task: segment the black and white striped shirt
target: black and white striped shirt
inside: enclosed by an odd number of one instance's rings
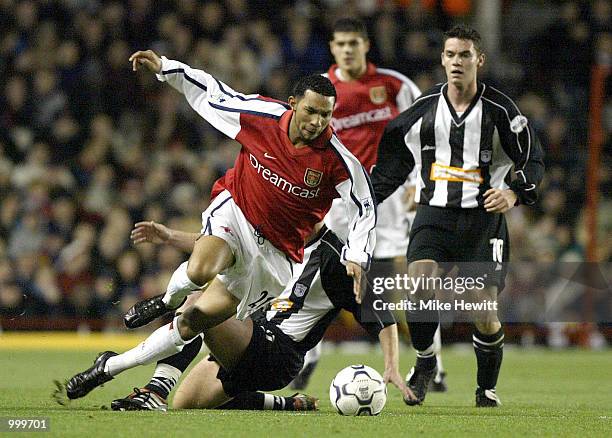
[[[294,341],[298,349],[305,352],[317,345],[321,340],[326,330],[342,309],[352,313],[357,321],[371,336],[376,337],[383,328],[396,323],[393,314],[387,310],[375,311],[369,301],[361,305],[356,303],[353,292],[353,279],[346,274],[346,268],[340,263],[340,252],[344,244],[330,229],[321,231],[321,237],[310,243],[305,249],[304,261],[294,273],[294,277],[289,285],[277,298],[268,304],[266,319],[277,326],[282,332]]]
[[[402,184],[412,169],[416,167],[417,179],[416,203],[440,207],[467,208],[483,207],[484,193],[490,188],[505,189],[509,187],[517,194],[520,203],[531,205],[537,200],[536,188],[542,179],[544,171],[542,148],[526,118],[509,97],[492,87],[479,83],[476,95],[467,109],[461,114],[456,113],[447,96],[448,83],[437,85],[425,93],[409,108],[388,124],[379,147],[377,164],[372,174],[372,179],[378,203],[382,202]],[[509,181],[509,172],[514,164],[515,179]]]

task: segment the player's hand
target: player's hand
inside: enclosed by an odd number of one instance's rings
[[[359,264],[348,261],[346,267],[347,275],[353,278],[354,291],[355,299],[358,304],[361,304],[362,300],[362,290],[361,286],[362,284],[363,270]]]
[[[511,209],[515,205],[517,198],[516,193],[510,189],[503,190],[495,188],[491,188],[485,192],[484,196],[485,200],[484,206],[487,212],[492,213],[504,213]]]
[[[415,196],[416,192],[416,186],[411,185],[406,188],[406,189],[403,195],[403,199],[402,199],[406,212],[411,212],[415,210],[416,208]]]
[[[167,242],[170,238],[170,230],[165,225],[157,223],[153,221],[148,221],[146,222],[142,222],[136,223],[130,235],[131,239],[134,244],[147,243],[145,242],[158,244]]]
[[[130,56],[129,60],[132,64],[133,71],[138,71],[142,65],[152,72],[156,73],[160,73],[162,64],[161,59],[156,53],[151,50],[147,50],[145,51],[138,51],[134,53]]]
[[[399,389],[402,394],[404,400],[416,400],[416,398],[410,389],[406,385],[404,380],[399,373],[398,369],[385,369],[383,377],[385,384],[389,383],[393,385]]]

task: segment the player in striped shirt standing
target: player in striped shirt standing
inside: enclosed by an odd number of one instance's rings
[[[331,123],[334,130],[343,143],[357,158],[370,174],[375,165],[378,146],[386,125],[412,104],[422,92],[409,78],[394,70],[379,68],[367,60],[370,43],[365,25],[361,20],[353,18],[342,18],[333,25],[330,49],[335,61],[326,74],[336,88],[337,98]],[[414,190],[406,179],[378,210],[376,233],[376,246],[373,254],[374,262],[378,261],[380,270],[393,265],[394,259],[405,257],[408,245],[408,234],[413,213],[408,213],[404,199],[408,196],[407,190]],[[345,242],[348,237],[348,220],[341,199],[336,199],[325,219],[325,224]],[[320,356],[320,344],[306,355],[304,368],[292,384],[294,389],[302,389],[306,386]],[[440,351],[440,334],[438,329],[436,336],[437,373],[431,386],[435,391],[446,391]]]
[[[477,80],[477,71],[485,62],[478,32],[466,26],[457,26],[445,33],[441,62],[446,72],[447,82],[436,86],[422,95],[411,107],[387,126],[379,148],[377,164],[371,176],[378,202],[382,202],[402,184],[413,169],[417,172],[417,212],[411,231],[408,253],[409,275],[413,278],[437,278],[455,263],[461,263],[457,276],[484,281],[476,300],[495,301],[504,286],[509,250],[508,235],[504,213],[518,204],[533,205],[537,199],[536,188],[542,179],[544,170],[542,149],[528,121],[511,99],[496,89]],[[504,333],[495,308],[471,315],[476,327],[473,336],[478,370],[477,377],[476,406],[491,407],[500,405],[495,389],[502,361]],[[435,290],[420,286],[412,296],[417,308],[406,315],[417,354],[416,364],[407,378],[409,387],[413,390],[420,403],[424,400],[429,382],[435,373],[436,362],[433,353],[433,336],[439,325],[439,310],[419,307],[420,302],[427,302],[435,297]]]

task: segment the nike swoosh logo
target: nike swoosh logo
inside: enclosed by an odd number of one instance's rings
[[[270,159],[276,160],[277,158],[270,155],[266,152],[265,154],[264,152],[264,157]]]

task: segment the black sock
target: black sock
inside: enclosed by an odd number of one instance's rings
[[[231,400],[220,406],[215,409],[232,410],[264,410],[264,393],[258,392],[247,392],[245,393],[241,393],[239,394]]]
[[[416,361],[415,368],[422,369],[430,370],[436,367],[437,361],[435,355],[431,357],[423,357],[419,355],[419,352],[417,352],[417,357]]]
[[[407,324],[409,328],[412,344],[415,349],[419,352],[424,352],[432,347],[434,336],[439,324],[439,315],[437,310],[419,310],[412,311],[406,310],[406,316]],[[432,355],[434,355],[432,349]]]
[[[480,388],[491,390],[495,388],[499,374],[503,357],[504,334],[502,328],[497,333],[490,335],[482,334],[476,329],[473,335],[473,343],[477,361],[477,383]]]
[[[284,397],[267,394],[260,392],[246,392],[238,395],[228,402],[218,407],[217,409],[248,410],[263,410],[267,409],[274,410],[283,410],[290,411],[294,410],[294,399],[291,397]],[[269,403],[266,403],[266,399],[269,399]]]
[[[182,351],[162,360],[158,361],[158,365],[163,364],[175,368],[176,372],[172,373],[177,377],[170,377],[166,375],[160,375],[156,372],[149,383],[144,387],[156,393],[167,400],[169,394],[178,381],[178,376],[184,372],[192,361],[195,359],[199,352],[203,343],[202,336],[198,336],[183,347]]]

